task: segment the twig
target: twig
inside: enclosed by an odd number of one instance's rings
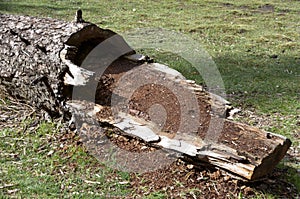
[[[4,99],[0,98],[1,102],[6,105],[7,103]],[[1,104],[0,103],[0,105],[1,105]]]
[[[213,186],[218,196],[219,194],[220,196],[220,194],[216,187],[215,183],[213,183]]]
[[[92,184],[103,184],[100,182],[92,181],[86,180],[84,180],[85,183]]]
[[[0,186],[0,190],[1,189],[12,187],[18,185],[16,184],[5,184],[7,185]]]

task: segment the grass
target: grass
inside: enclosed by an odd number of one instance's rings
[[[72,20],[76,9],[80,8],[84,9],[84,18],[105,28],[109,28],[120,33],[131,29],[151,27],[161,27],[166,29],[179,31],[191,37],[203,45],[203,46],[213,58],[222,76],[228,95],[233,93],[238,97],[233,97],[237,105],[250,106],[265,113],[277,111],[288,115],[291,102],[295,104],[292,109],[299,111],[299,95],[300,73],[299,62],[300,58],[299,11],[299,5],[297,1],[285,2],[272,0],[269,4],[274,6],[274,12],[262,8],[266,4],[260,1],[241,1],[230,3],[221,0],[209,1],[189,1],[183,2],[163,1],[154,1],[150,3],[143,1],[120,3],[109,1],[31,1],[0,1],[0,11],[6,13],[26,14],[36,16],[41,16]],[[197,79],[197,75],[193,75],[180,63],[175,63],[171,59],[172,67],[181,68],[183,72],[188,78]],[[159,53],[153,53],[154,58]],[[243,99],[239,100],[241,94]]]
[[[154,28],[159,27],[180,32],[202,44],[203,48],[211,55],[219,70],[223,79],[228,97],[233,104],[244,109],[252,110],[258,115],[271,120],[270,124],[263,127],[267,130],[284,135],[292,139],[294,148],[299,146],[299,138],[294,137],[299,133],[300,97],[300,16],[299,12],[300,6],[299,1],[287,1],[271,0],[267,2],[258,0],[252,1],[241,0],[232,2],[221,0],[208,0],[198,1],[194,0],[182,1],[110,1],[106,0],[98,1],[92,0],[80,1],[70,0],[66,1],[38,0],[0,0],[0,13],[6,13],[23,14],[72,20],[75,12],[79,8],[83,9],[84,19],[95,23],[104,28],[108,28],[120,33],[139,28]],[[55,153],[49,156],[47,154],[53,146],[47,144],[41,137],[46,136],[42,129],[54,128],[51,123],[41,127],[36,134],[23,134],[20,139],[17,133],[10,130],[1,130],[1,135],[6,142],[1,142],[1,148],[4,152],[5,158],[1,160],[1,174],[5,173],[0,184],[14,184],[13,188],[19,189],[18,194],[38,194],[47,193],[54,197],[63,194],[59,186],[64,184],[70,197],[72,193],[87,194],[94,188],[109,191],[113,183],[104,184],[104,177],[110,173],[109,169],[100,171],[90,165],[99,164],[79,147],[68,149],[76,158],[72,160],[65,160]],[[194,79],[199,83],[205,83],[196,70],[190,67],[187,61],[169,52],[160,52],[155,49],[138,49],[153,57],[156,61],[168,64],[181,72],[190,79]],[[47,176],[56,168],[63,168],[63,163],[69,161],[78,165],[77,175],[72,175],[71,168],[67,167],[66,176],[62,175]],[[86,184],[79,176],[84,174],[91,167],[93,174],[99,173],[100,179],[92,175],[88,180],[102,182],[98,184]],[[300,190],[299,177],[297,173],[289,178]],[[36,154],[36,150],[44,144],[46,148],[45,152]],[[20,154],[20,160],[16,161],[8,154]],[[154,198],[163,193],[153,193]],[[299,168],[299,164],[293,164],[293,168]],[[127,189],[120,187],[120,193]],[[46,185],[38,186],[42,181]],[[19,178],[24,179],[20,185]],[[22,155],[25,149],[26,155]],[[81,187],[85,192],[81,193]],[[78,185],[73,187],[72,183]],[[59,185],[54,184],[59,181]]]
[[[62,144],[59,140],[59,126],[52,123],[42,123],[35,132],[29,131],[22,133],[19,131],[8,129],[4,129],[0,131],[1,142],[0,143],[0,196],[9,194],[19,198],[88,198],[104,198],[107,196],[124,196],[128,194],[125,184],[119,183],[129,181],[129,175],[126,173],[114,171],[102,165],[94,158],[89,155],[82,146],[70,143]]]

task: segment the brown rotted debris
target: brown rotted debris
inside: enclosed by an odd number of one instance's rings
[[[104,136],[119,148],[140,153],[162,150],[167,151],[168,157],[179,157],[193,165],[208,164],[248,180],[258,179],[268,174],[283,157],[291,144],[290,140],[284,137],[226,119],[231,108],[230,103],[221,97],[207,91],[193,81],[187,80],[178,72],[162,64],[154,63],[146,56],[137,54],[125,41],[121,36],[109,30],[102,29],[93,24],[84,21],[79,10],[74,23],[47,18],[38,18],[26,16],[0,15],[0,83],[10,95],[30,104],[37,108],[46,111],[52,118],[63,117],[65,121],[76,119],[77,130],[83,141],[94,155],[99,156],[105,154],[103,146],[109,141],[101,140]],[[135,156],[120,150],[117,155],[127,157],[129,161],[135,158],[147,158],[151,161],[155,161],[155,156]],[[144,165],[130,165],[141,169]],[[161,106],[166,111],[161,113]],[[164,122],[159,118],[165,118]],[[139,77],[141,81],[136,81]]]

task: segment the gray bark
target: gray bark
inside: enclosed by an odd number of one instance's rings
[[[73,74],[70,71],[70,65],[73,64],[80,66],[85,57],[93,48],[106,39],[116,35],[113,31],[102,29],[93,24],[85,22],[79,19],[78,22],[69,22],[48,18],[38,18],[27,16],[19,16],[0,14],[0,83],[5,86],[7,92],[13,96],[28,102],[38,108],[47,111],[51,117],[58,117],[69,113],[64,106],[66,99],[71,96],[69,84],[65,80],[67,74],[73,78]],[[129,52],[134,52],[126,43],[122,38],[118,37],[118,43],[114,43],[116,48],[124,47]]]

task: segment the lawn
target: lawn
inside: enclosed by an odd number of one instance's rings
[[[27,0],[23,1],[11,0],[0,0],[0,13],[17,14],[56,18],[71,21],[74,17],[75,12],[78,8],[82,8],[84,19],[121,34],[141,28],[161,28],[172,31],[176,31],[189,37],[200,43],[213,59],[223,79],[228,100],[235,106],[245,111],[244,117],[237,120],[286,136],[293,141],[292,148],[300,150],[300,42],[300,2],[296,0],[286,1],[273,0],[267,1],[248,1],[244,0],[236,1],[215,0],[161,1],[102,1],[89,0],[83,1],[70,0],[66,1]],[[63,196],[70,197],[105,197],[109,192],[121,196],[132,192],[127,186],[129,179],[129,174],[112,170],[99,163],[80,145],[76,145],[76,135],[72,137],[68,147],[60,151],[60,142],[54,139],[59,132],[59,124],[43,122],[34,132],[27,130],[22,134],[17,129],[0,129],[0,169],[0,194],[7,195],[8,190],[15,191],[9,195],[20,197],[51,197],[55,198]],[[187,78],[195,80],[201,84],[205,84],[199,73],[184,60],[171,52],[165,52],[158,49],[138,49],[141,53],[146,53],[157,62],[165,63],[183,73]],[[300,189],[299,171],[300,167],[299,163],[284,160],[279,167],[288,165],[295,170],[289,174],[289,181]],[[23,125],[30,122],[26,120]],[[58,152],[50,154],[53,150]],[[264,197],[276,197],[269,195]]]

